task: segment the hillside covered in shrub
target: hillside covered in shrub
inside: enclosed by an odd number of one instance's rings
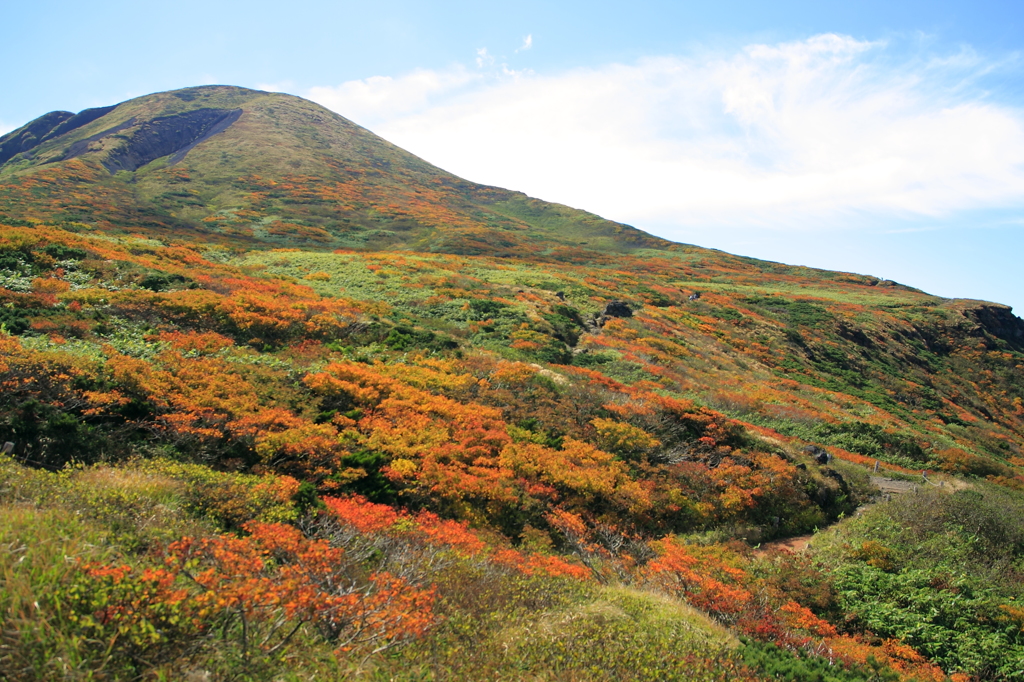
[[[0,139],[0,443],[10,442],[0,465],[0,675],[10,679],[182,679],[283,679],[367,675],[374,679],[1024,679],[1024,452],[1024,322],[998,303],[945,299],[874,277],[787,266],[661,240],[594,215],[455,178],[308,101],[217,85],[163,93],[74,116],[48,115]],[[813,534],[809,550],[793,553],[774,541]]]

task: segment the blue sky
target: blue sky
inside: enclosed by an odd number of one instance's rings
[[[161,90],[207,83],[223,83],[283,91],[313,99],[453,173],[599,213],[669,238],[770,260],[878,275],[945,296],[998,300],[1024,313],[1024,7],[1018,2],[521,2],[504,5],[474,2],[201,2],[149,3],[110,1],[16,3],[9,0],[0,11],[6,34],[0,45],[0,133],[56,108],[75,111]]]

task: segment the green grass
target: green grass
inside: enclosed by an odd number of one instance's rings
[[[0,669],[9,680],[70,679],[88,679],[95,663],[82,645],[81,636],[59,603],[54,602],[55,591],[75,574],[77,561],[110,559],[116,554],[106,542],[107,534],[102,527],[75,517],[61,508],[39,509],[25,505],[0,504]]]
[[[560,680],[656,680],[674,679],[713,680],[735,679],[737,639],[726,630],[686,604],[656,593],[623,587],[589,588],[562,586],[552,581],[524,582],[504,588],[498,611],[478,611],[467,621],[468,613],[458,612],[430,639],[412,646],[379,663],[372,672],[377,679],[415,680],[419,679]],[[524,597],[535,602],[527,609],[515,607]],[[542,588],[531,599],[523,590]]]
[[[852,289],[839,283],[826,288],[817,283],[811,284],[803,282],[775,282],[753,285],[739,285],[732,282],[710,282],[698,280],[675,280],[670,283],[682,289],[734,294],[738,297],[767,296],[774,295],[815,299],[821,299],[838,303],[887,308],[899,308],[924,305],[936,305],[943,300],[937,297],[899,290],[858,288]]]

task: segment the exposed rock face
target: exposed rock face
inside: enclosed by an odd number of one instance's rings
[[[170,164],[177,163],[197,144],[225,130],[241,116],[243,110],[209,109],[198,109],[187,113],[154,119],[141,125],[123,145],[112,150],[103,164],[111,174],[121,170],[133,171],[160,157],[171,155]],[[113,134],[117,130],[111,129],[102,135]],[[84,153],[87,146],[76,153]]]
[[[117,108],[117,104],[112,106],[93,108],[84,110],[64,121],[55,127],[40,140],[42,142],[74,130],[90,123],[96,120]]]
[[[161,157],[171,155],[170,163],[178,163],[194,146],[226,129],[242,115],[242,109],[222,109],[206,108],[194,110],[183,114],[158,118],[139,124],[134,117],[118,125],[77,141],[69,147],[63,158],[71,159],[89,152],[91,144],[117,134],[125,139],[112,149],[102,163],[111,174],[121,170],[133,171]],[[110,111],[113,107],[87,110],[60,123],[35,144],[90,122]]]
[[[616,317],[623,318],[632,316],[633,312],[631,308],[625,301],[617,300],[613,300],[606,305],[602,315],[605,317]]]
[[[116,108],[116,106],[87,109],[77,114],[65,111],[55,111],[44,115],[0,138],[0,165],[19,154],[29,152],[43,142],[47,140],[71,131],[92,122]]]
[[[18,154],[28,151],[40,143],[47,134],[61,123],[73,117],[72,112],[60,111],[55,111],[42,116],[0,138],[0,165]]]
[[[136,120],[134,117],[114,127],[102,131],[86,138],[79,140],[71,145],[66,152],[62,160],[74,158],[87,152],[91,143],[106,138],[134,125]]]
[[[976,324],[985,332],[1008,343],[1015,348],[1024,348],[1024,320],[1014,315],[1010,306],[988,303],[984,303],[964,310],[963,315]]]

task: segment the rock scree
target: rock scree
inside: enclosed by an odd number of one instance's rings
[[[177,163],[193,148],[203,141],[225,130],[243,114],[241,109],[234,110],[206,108],[194,110],[183,114],[154,119],[139,126],[137,130],[130,133],[122,145],[113,149],[102,163],[111,174],[124,170],[134,171],[156,159],[171,155],[170,164]]]

